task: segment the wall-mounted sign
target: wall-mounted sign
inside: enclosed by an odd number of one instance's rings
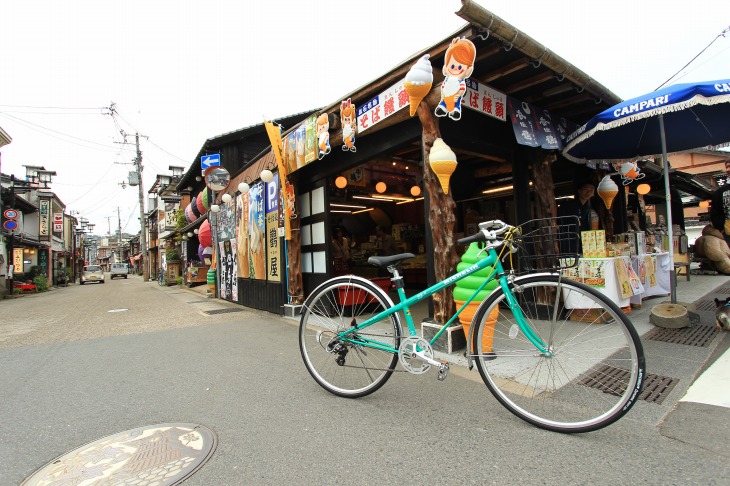
[[[50,200],[40,200],[39,217],[39,235],[44,236],[49,236],[50,216]]]
[[[61,233],[63,230],[63,214],[61,213],[54,213],[53,218],[53,232],[57,233]]]
[[[506,122],[506,109],[505,109],[507,97],[506,95],[484,84],[478,82],[470,78],[465,80],[466,86],[466,90],[464,106],[468,108],[479,112]]]
[[[361,133],[390,116],[409,105],[409,96],[405,89],[405,84],[404,79],[400,81],[375,97],[357,108],[357,132]]]

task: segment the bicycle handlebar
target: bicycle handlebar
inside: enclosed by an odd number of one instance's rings
[[[485,222],[479,223],[479,232],[473,235],[462,238],[456,241],[460,245],[465,246],[473,242],[494,241],[498,239],[498,237],[508,231],[512,226],[499,220],[492,220]]]

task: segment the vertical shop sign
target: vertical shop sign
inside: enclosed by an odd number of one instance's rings
[[[464,106],[502,121],[506,121],[506,112],[505,108],[507,97],[506,95],[486,85],[469,78],[465,80],[467,89],[466,89]]]
[[[400,81],[375,97],[357,108],[357,132],[361,133],[390,116],[409,105],[409,96],[405,89],[405,80]]]
[[[53,232],[56,233],[61,233],[63,230],[63,217],[62,213],[54,213],[53,216]]]
[[[39,265],[41,268],[41,275],[48,276],[48,251],[43,249],[38,249],[38,255]]]
[[[49,236],[50,214],[50,200],[40,200],[39,217],[39,235],[44,236]]]
[[[268,268],[267,276],[268,280],[277,282],[281,280],[281,272],[278,229],[279,225],[279,179],[277,174],[271,182],[266,184],[266,199],[265,203],[266,213],[267,258]]]
[[[13,248],[13,268],[14,266],[13,274],[20,274],[24,272],[23,261],[23,248]]]

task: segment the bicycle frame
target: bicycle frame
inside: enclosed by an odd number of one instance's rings
[[[489,245],[486,249],[487,257],[478,261],[469,267],[441,281],[407,299],[402,286],[396,286],[399,299],[399,303],[344,331],[338,333],[339,338],[346,342],[398,354],[398,349],[376,340],[364,338],[356,332],[364,329],[398,312],[403,311],[410,336],[417,336],[416,330],[410,310],[410,306],[423,300],[464,278],[488,266],[493,266],[493,271],[456,312],[433,337],[429,343],[432,345],[458,317],[467,306],[488,283],[496,278],[505,295],[508,304],[520,329],[533,345],[542,353],[549,354],[547,346],[533,331],[523,315],[514,295],[509,287],[509,283],[496,250]],[[403,277],[399,275],[392,280]]]

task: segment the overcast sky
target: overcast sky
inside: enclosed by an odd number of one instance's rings
[[[58,172],[51,187],[67,206],[67,212],[76,211],[96,224],[95,234],[116,233],[118,207],[123,232],[139,232],[138,189],[120,186],[132,168],[134,132],[147,136],[142,141],[145,192],[159,173],[167,174],[169,165],[189,167],[207,138],[262,122],[264,116],[274,119],[331,104],[389,70],[407,58],[455,32],[466,22],[454,14],[461,6],[460,0],[282,0],[248,1],[128,0],[120,3],[103,0],[26,0],[5,3],[0,21],[0,126],[14,139],[2,149],[2,173],[25,176],[23,165],[39,165]],[[479,0],[480,4],[571,63],[624,99],[655,90],[710,44],[730,23],[730,11],[723,2],[701,0],[652,2],[616,0],[611,2]],[[674,82],[730,78],[730,34],[725,34],[688,67]],[[106,113],[113,101],[119,115],[114,119]],[[128,134],[125,145],[120,129]]]

